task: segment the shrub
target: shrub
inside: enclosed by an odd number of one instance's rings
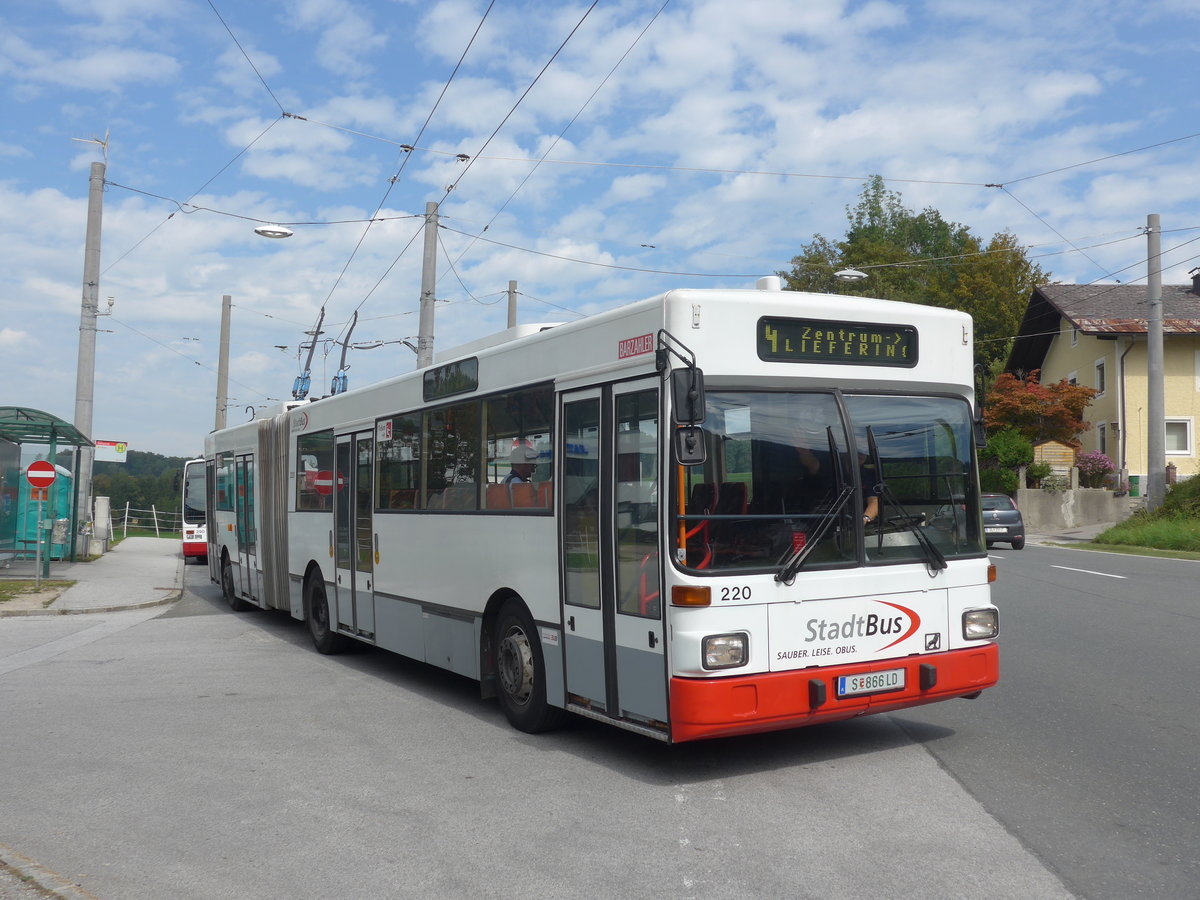
[[[1163,514],[1168,515],[1200,516],[1200,477],[1192,477],[1167,487],[1160,510]]]
[[[985,492],[996,493],[1015,494],[1018,487],[1018,480],[1016,472],[1008,469],[986,468],[980,470],[980,481],[981,489]]]
[[[1031,487],[1035,488],[1041,486],[1041,482],[1052,474],[1053,470],[1050,464],[1046,463],[1032,463],[1026,468],[1027,487]]]
[[[1027,465],[1033,461],[1033,444],[1014,428],[1008,427],[999,430],[989,435],[987,445],[979,454],[981,460],[992,462],[998,467],[1014,469],[1022,465]]]
[[[1093,488],[1104,487],[1105,476],[1115,471],[1115,467],[1111,460],[1104,454],[1097,451],[1077,456],[1076,465],[1079,470],[1080,482],[1083,487]]]

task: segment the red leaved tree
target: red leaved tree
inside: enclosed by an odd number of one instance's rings
[[[990,432],[1009,426],[1034,443],[1050,440],[1060,441],[1079,449],[1078,435],[1092,427],[1082,419],[1084,411],[1097,393],[1096,389],[1069,383],[1064,379],[1055,384],[1044,385],[1039,382],[1040,370],[1034,370],[1023,379],[1006,372],[999,376],[988,395],[984,415],[986,428]]]

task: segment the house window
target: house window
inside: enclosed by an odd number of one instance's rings
[[[1079,334],[1079,329],[1076,327],[1072,327],[1071,332],[1071,347],[1077,346],[1078,342]]]
[[[1067,383],[1073,386],[1078,384],[1078,372],[1071,372],[1067,374],[1066,379]]]
[[[1098,451],[1103,454],[1107,455],[1107,427],[1105,423],[1101,423],[1097,425],[1097,435]]]
[[[1097,392],[1097,396],[1104,395],[1106,388],[1106,381],[1105,362],[1102,360],[1095,363],[1095,385]]]
[[[1166,455],[1192,455],[1192,419],[1170,419],[1166,421],[1165,449]]]

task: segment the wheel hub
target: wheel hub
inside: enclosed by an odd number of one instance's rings
[[[533,677],[533,657],[528,638],[518,627],[508,631],[502,640],[498,649],[498,672],[502,688],[511,699],[519,705],[527,702],[532,691]]]

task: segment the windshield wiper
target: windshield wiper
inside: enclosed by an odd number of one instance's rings
[[[791,586],[794,581],[797,573],[804,563],[808,556],[817,545],[854,492],[852,486],[847,483],[835,499],[832,506],[820,519],[811,537],[807,538],[804,546],[792,552],[774,577],[774,581]]]
[[[899,520],[915,537],[924,554],[931,575],[948,567],[946,559],[925,533],[917,524],[918,520],[898,501],[883,478],[883,470],[872,426],[866,426],[869,451],[878,481],[875,487],[880,496],[882,514],[882,504],[889,504],[900,512]],[[880,527],[882,527],[882,516],[880,516]]]

